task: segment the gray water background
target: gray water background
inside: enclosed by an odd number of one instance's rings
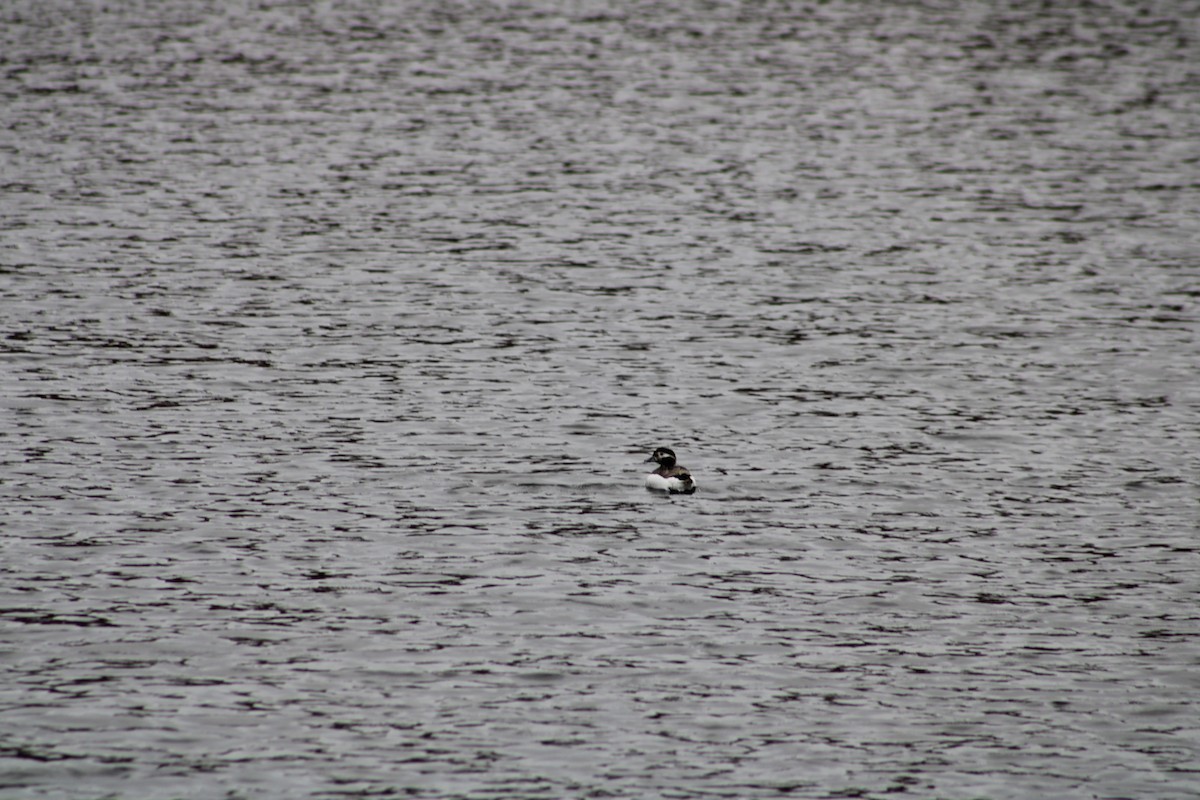
[[[1200,793],[1200,590],[1197,322],[1200,299],[1200,32],[1194,3],[758,3],[8,2],[0,6],[0,798],[834,798],[1196,798]],[[695,496],[668,500],[642,490],[643,460],[655,445],[672,445],[701,485]]]

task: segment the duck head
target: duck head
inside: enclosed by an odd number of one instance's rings
[[[646,461],[646,463],[652,462],[656,462],[661,466],[671,468],[676,462],[676,458],[675,453],[670,449],[665,447],[661,447],[656,449],[650,457]]]

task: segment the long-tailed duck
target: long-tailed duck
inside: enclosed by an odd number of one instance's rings
[[[675,453],[670,449],[663,446],[655,450],[647,462],[658,462],[658,468],[646,476],[645,485],[648,490],[664,492],[671,494],[690,494],[696,491],[696,484],[688,470],[677,464]]]

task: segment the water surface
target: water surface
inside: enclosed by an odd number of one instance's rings
[[[143,6],[13,2],[0,11],[0,399],[0,788],[5,798],[668,797],[1193,798],[1200,790],[1200,553],[1197,545],[1200,62],[1197,19],[1187,3],[995,4],[418,3],[232,4],[171,0]],[[701,486],[687,499],[648,496],[641,463],[656,445],[673,446]]]

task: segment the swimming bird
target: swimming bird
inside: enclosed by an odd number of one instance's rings
[[[671,449],[664,447],[658,447],[646,462],[658,462],[658,468],[646,476],[645,485],[648,490],[664,492],[671,494],[690,494],[696,491],[696,484],[688,470],[677,464],[675,454]]]

